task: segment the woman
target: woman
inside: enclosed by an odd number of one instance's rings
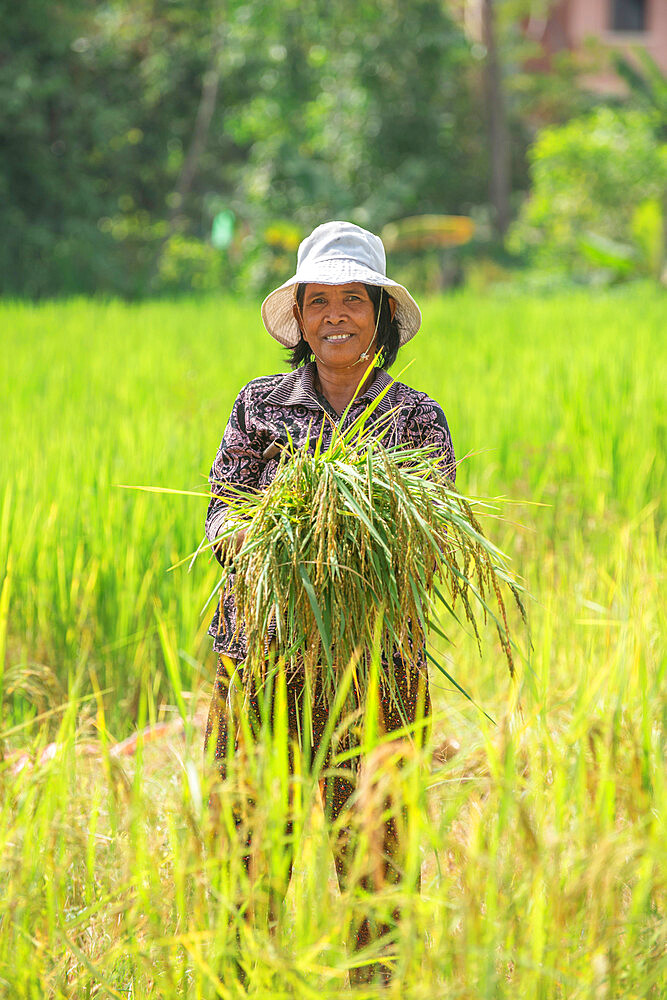
[[[212,541],[219,535],[226,513],[225,486],[258,489],[271,482],[277,470],[281,441],[313,448],[321,429],[324,447],[329,443],[335,425],[345,428],[388,387],[371,418],[386,446],[432,446],[443,458],[443,465],[453,481],[455,462],[450,433],[441,407],[426,395],[392,379],[387,373],[401,347],[417,333],[421,322],[420,309],[405,288],[387,277],[384,248],[378,236],[345,221],[321,224],[299,247],[296,274],[267,297],[262,306],[262,318],[268,333],[288,349],[292,372],[256,378],[239,392],[209,477],[213,496],[206,517],[206,536]],[[247,654],[242,622],[238,622],[232,588],[224,594],[209,630],[220,657],[206,732],[206,743],[215,738],[215,757],[221,770],[227,755],[226,701],[230,676]],[[406,663],[396,652],[394,670],[398,692],[380,686],[381,721],[387,733],[399,729],[430,711],[424,648],[413,650],[412,662]],[[337,820],[355,788],[355,773],[350,762],[324,782],[324,796],[329,820]],[[299,699],[303,692],[304,676],[291,675],[288,680],[288,729],[295,741],[299,731]],[[399,870],[390,863],[399,846],[395,823],[389,819],[384,828],[384,879],[399,880]],[[325,708],[313,692],[313,750],[316,754],[327,717]],[[341,835],[333,851],[341,890],[346,884],[347,863],[346,838]],[[365,918],[355,932],[355,946],[361,948],[370,941],[370,925]],[[259,716],[258,694],[247,678],[247,703],[252,715]]]

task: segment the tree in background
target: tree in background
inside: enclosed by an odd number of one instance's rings
[[[73,0],[57,6],[41,0],[28,0],[10,9],[0,43],[0,103],[6,110],[0,129],[3,240],[0,272],[4,292],[33,295],[81,291],[112,291],[130,295],[142,292],[152,259],[152,243],[163,235],[169,203],[194,118],[210,35],[211,10],[207,3],[173,4],[137,0],[133,4],[111,3],[101,6],[89,0]]]
[[[249,105],[239,110],[231,125],[236,141],[247,143],[250,154],[240,173],[234,210],[253,219],[255,233],[261,233],[263,219],[290,219],[303,234],[324,218],[347,217],[378,232],[386,222],[417,213],[466,211],[486,198],[486,159],[483,123],[467,73],[471,61],[468,43],[438,1],[418,0],[407,7],[396,0],[373,4],[312,5],[289,4],[269,29],[264,18],[257,47],[270,61],[259,75],[259,84]],[[273,281],[268,250],[259,246],[253,264],[253,280],[269,286]],[[272,256],[277,274],[290,267],[293,247],[285,247],[290,262]]]
[[[526,149],[538,126],[564,120],[586,105],[572,72],[539,75],[523,71],[531,48],[521,30],[528,0],[495,2],[495,29],[485,47],[466,35],[444,0],[340,0],[335,5],[321,0],[122,0],[65,0],[57,5],[41,0],[26,0],[7,9],[0,44],[0,224],[0,292],[29,296],[98,292],[137,296],[164,291],[229,289],[259,293],[290,269],[298,238],[323,219],[346,217],[377,231],[403,217],[431,213],[493,217],[502,235],[518,193],[528,186]],[[236,221],[233,241],[227,250],[211,244],[212,224],[222,215]],[[479,226],[489,253],[503,253],[503,243]],[[507,122],[497,110],[501,84]],[[491,156],[486,134],[488,122],[494,137]]]
[[[493,211],[494,226],[499,236],[503,237],[510,223],[510,198],[511,188],[510,165],[510,141],[505,104],[505,91],[496,28],[495,6],[493,0],[482,0],[482,37],[486,51],[483,64],[483,76],[489,144],[490,172],[490,185],[489,196]]]
[[[517,250],[529,250],[533,260],[548,268],[581,275],[596,274],[603,280],[638,274],[660,276],[664,254],[664,202],[667,189],[667,144],[660,141],[657,134],[661,119],[651,112],[631,108],[621,109],[602,107],[562,125],[544,129],[530,151],[532,190],[510,239]]]
[[[264,233],[272,222],[288,219],[303,231],[322,219],[343,215],[375,228],[409,213],[461,211],[485,199],[486,167],[482,124],[467,74],[469,46],[438,0],[416,0],[407,7],[393,0],[369,3],[226,2],[218,0],[117,0],[104,5],[78,0],[55,6],[42,0],[29,0],[12,8],[0,46],[0,101],[8,110],[0,127],[4,246],[0,270],[4,292],[33,295],[98,290],[140,295],[172,271],[174,246],[184,260],[190,246],[197,268],[213,267],[216,281],[225,277],[218,255],[200,249],[221,206],[233,209],[239,221],[239,258],[247,262],[241,281],[268,282]]]

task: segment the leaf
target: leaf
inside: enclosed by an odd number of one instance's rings
[[[583,254],[593,263],[610,269],[620,274],[629,274],[635,269],[637,260],[637,252],[632,246],[614,241],[594,233],[589,233],[579,239],[579,246]]]
[[[321,636],[323,641],[324,653],[327,659],[328,666],[333,669],[331,650],[330,631],[325,625],[315,591],[304,564],[299,564],[299,572],[315,618]]]
[[[427,652],[427,657],[441,674],[446,677],[465,698],[471,702],[493,725],[497,725],[494,719],[483,709],[478,705],[471,696],[449,673],[431,654]]]
[[[389,548],[379,534],[368,517],[361,509],[352,496],[349,490],[339,481],[338,486],[339,490],[347,500],[353,510],[366,526],[371,534],[384,549],[389,557],[391,554]]]

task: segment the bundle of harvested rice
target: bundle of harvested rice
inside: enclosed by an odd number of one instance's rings
[[[221,586],[233,585],[240,624],[245,630],[248,652],[246,668],[262,677],[268,663],[266,637],[270,627],[276,632],[275,652],[289,664],[303,664],[311,679],[318,670],[324,698],[332,702],[338,674],[354,660],[358,685],[363,689],[379,639],[382,655],[381,668],[391,676],[396,646],[408,660],[424,642],[430,625],[442,634],[433,621],[435,607],[440,604],[459,622],[459,607],[480,642],[478,616],[490,614],[495,621],[511,675],[514,669],[509,628],[502,591],[507,586],[525,619],[519,586],[509,573],[506,557],[485,537],[475,511],[480,507],[457,492],[431,448],[383,447],[376,424],[368,430],[368,419],[374,404],[343,433],[335,427],[330,445],[324,450],[321,435],[312,448],[296,449],[291,441],[285,446],[274,481],[261,492],[243,492],[224,484],[228,515],[216,541],[224,564]],[[238,531],[245,532],[239,549]]]

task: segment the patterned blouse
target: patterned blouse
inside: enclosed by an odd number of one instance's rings
[[[296,449],[304,445],[309,437],[312,450],[324,422],[323,447],[330,442],[333,430],[331,421],[339,425],[340,417],[316,387],[316,365],[311,362],[288,373],[261,377],[250,382],[241,390],[235,402],[209,477],[213,497],[209,504],[205,525],[206,537],[212,541],[220,532],[227,510],[223,497],[227,483],[237,488],[260,488],[269,484],[276,474],[280,452],[275,445],[286,444],[288,431]],[[443,457],[445,470],[453,481],[456,471],[455,458],[449,429],[442,408],[425,394],[393,380],[384,370],[377,368],[373,378],[352,404],[341,428],[345,428],[389,385],[388,391],[377,406],[370,421],[381,425],[384,443],[389,447],[404,444],[411,447],[431,445]],[[221,599],[209,629],[209,634],[214,637],[214,649],[238,661],[246,658],[246,645],[243,627],[237,629],[237,613],[232,587],[228,586]]]

